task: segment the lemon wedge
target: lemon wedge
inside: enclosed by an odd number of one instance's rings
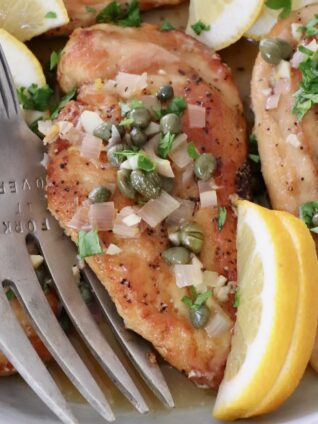
[[[41,64],[36,57],[28,47],[3,29],[0,29],[0,44],[4,52],[16,87],[28,87],[32,84],[36,84],[39,88],[46,84],[46,81]],[[44,114],[41,112],[30,110],[23,110],[24,117],[29,125]]]
[[[231,350],[227,363],[224,378],[220,386],[213,413],[216,418],[226,420],[251,417],[272,411],[280,405],[296,388],[309,360],[314,341],[317,323],[318,307],[318,263],[314,243],[309,231],[303,222],[287,213],[272,211],[246,201],[240,201],[238,205],[238,230],[237,234],[239,303]]]
[[[28,40],[49,30],[63,25],[69,22],[68,16],[63,0],[0,0],[0,27],[6,30],[17,38],[22,41]]]
[[[202,42],[216,50],[224,48],[234,43],[251,27],[258,17],[265,0],[191,0],[190,4],[188,25],[187,26],[187,33],[200,39]],[[190,27],[200,21],[209,28],[198,34]]]
[[[268,34],[276,23],[278,19],[280,14],[280,10],[274,10],[269,8],[264,5],[260,15],[256,22],[246,31],[245,36],[258,41]],[[296,10],[310,4],[318,2],[315,0],[292,0],[292,10]]]

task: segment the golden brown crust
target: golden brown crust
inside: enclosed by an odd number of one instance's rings
[[[70,102],[58,118],[76,123],[83,109],[97,109],[104,119],[119,118],[118,101],[102,87],[98,88],[93,81],[98,77],[105,79],[114,78],[118,71],[139,73],[148,72],[148,88],[144,94],[153,94],[162,83],[171,81],[176,95],[183,95],[189,103],[199,103],[206,108],[207,124],[205,129],[189,129],[188,112],[183,116],[183,130],[201,151],[212,152],[218,160],[216,183],[222,187],[218,191],[219,206],[227,206],[228,216],[223,229],[219,231],[216,224],[217,208],[197,210],[193,218],[203,226],[206,235],[200,258],[205,268],[216,271],[231,280],[236,280],[236,254],[235,241],[236,219],[232,211],[229,196],[236,192],[235,181],[236,171],[244,162],[246,155],[245,127],[239,98],[229,72],[211,52],[192,39],[177,31],[170,32],[170,37],[158,32],[154,27],[146,25],[139,29],[124,29],[108,25],[100,25],[88,29],[76,31],[67,45],[59,67],[59,77],[64,90],[70,84],[80,86],[78,102]],[[230,342],[231,331],[227,331],[222,336],[209,338],[204,330],[195,330],[189,322],[187,309],[181,300],[188,290],[177,288],[173,274],[160,255],[168,244],[164,225],[154,229],[147,228],[137,239],[120,239],[110,232],[99,233],[106,247],[111,241],[123,250],[116,256],[100,255],[87,258],[88,263],[108,290],[127,326],[140,334],[152,343],[165,359],[198,383],[215,387],[221,380]],[[77,203],[84,201],[92,188],[99,184],[116,181],[114,168],[100,169],[84,158],[66,142],[59,140],[50,146],[49,156],[47,196],[50,210],[74,241],[77,237],[76,231],[67,228],[67,224],[75,212]],[[196,184],[191,182],[187,187],[182,186],[179,172],[175,168],[177,183],[173,194],[186,198],[198,195]],[[112,198],[118,210],[129,203],[116,190]],[[234,317],[233,296],[220,306]],[[122,61],[116,59],[123,42],[125,47],[125,55]],[[159,68],[165,71],[158,74]]]
[[[266,91],[269,87],[273,70],[273,66],[267,63],[258,55],[253,72],[252,83],[252,100],[255,117],[255,132],[258,142],[262,166],[262,170],[272,205],[276,209],[285,210],[297,215],[300,203],[318,199],[318,146],[316,137],[317,129],[317,107],[313,107],[299,123],[292,110],[295,100],[293,96],[298,89],[301,76],[299,69],[291,69],[291,77],[287,91],[281,94],[278,107],[272,110],[265,111]],[[318,5],[314,4],[299,10],[291,14],[288,18],[278,22],[268,36],[281,38],[289,42],[296,49],[297,41],[292,37],[291,27],[292,23],[306,24],[318,11]],[[301,144],[297,148],[286,141],[289,134],[296,134]]]

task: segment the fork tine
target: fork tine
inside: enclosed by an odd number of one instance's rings
[[[0,319],[2,324],[0,327],[0,349],[27,383],[49,408],[66,424],[77,424],[78,422],[69,409],[61,393],[53,379],[40,359],[25,334],[17,320],[7,299],[2,286],[0,288]]]
[[[83,273],[90,284],[99,302],[117,337],[141,375],[153,392],[164,404],[170,408],[174,407],[174,402],[171,393],[164,377],[157,363],[151,363],[149,360],[149,354],[152,349],[149,343],[144,340],[131,331],[127,330],[124,325],[123,321],[116,310],[115,306],[107,292],[93,272],[89,267],[85,267]]]
[[[0,91],[0,117],[4,115],[9,119],[16,118],[20,110],[15,88],[9,68],[9,67],[2,47],[0,43],[0,74],[1,78]]]
[[[70,317],[84,340],[96,358],[118,388],[135,407],[141,414],[150,411],[143,397],[127,371],[117,357],[101,332],[80,294],[72,272],[72,267],[76,262],[75,250],[72,242],[62,232],[58,225],[55,221],[51,223],[50,234],[38,233],[41,248],[48,267],[63,303]]]
[[[7,257],[10,256],[16,260],[19,265],[19,269],[12,263],[5,264],[10,274],[7,278],[13,282],[17,290],[17,294],[36,327],[41,338],[53,356],[70,379],[89,402],[106,420],[111,421],[115,419],[111,409],[104,395],[60,326],[49,305],[38,281],[30,261],[26,246],[21,243],[14,243],[14,251],[12,245],[6,244]]]

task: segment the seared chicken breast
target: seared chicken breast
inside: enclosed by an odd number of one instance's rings
[[[96,17],[99,12],[113,1],[111,0],[63,0],[70,19],[70,23],[58,29],[53,31],[53,33],[64,34],[70,33],[73,30],[78,27],[85,27],[96,23]],[[139,6],[141,10],[145,10],[165,6],[176,5],[181,3],[185,0],[139,0]],[[126,0],[119,0],[118,4],[126,5],[130,2]]]
[[[232,326],[235,317],[234,292],[236,277],[236,219],[232,202],[238,190],[237,182],[246,159],[246,132],[241,102],[230,72],[217,55],[194,39],[178,31],[161,32],[153,25],[144,25],[140,28],[126,28],[102,24],[74,31],[63,52],[58,70],[58,80],[64,92],[77,87],[77,100],[69,102],[61,112],[53,128],[65,126],[71,133],[60,132],[56,137],[50,130],[45,139],[49,143],[49,156],[47,184],[48,207],[68,235],[77,243],[80,225],[74,226],[74,219],[80,208],[90,207],[88,196],[96,186],[113,186],[113,193],[108,201],[114,203],[117,219],[125,207],[130,206],[139,214],[142,207],[123,195],[117,184],[117,170],[107,159],[109,144],[105,143],[97,161],[86,158],[76,134],[83,134],[83,116],[90,111],[98,115],[98,120],[117,122],[124,118],[120,109],[131,101],[156,102],[156,94],[162,86],[172,86],[175,96],[186,99],[187,108],[182,115],[182,135],[194,144],[199,154],[210,153],[216,158],[216,167],[208,196],[216,195],[216,202],[203,208],[199,200],[198,184],[191,168],[179,166],[172,160],[173,188],[167,199],[187,200],[195,206],[189,221],[199,225],[203,232],[203,247],[194,259],[200,261],[202,272],[213,271],[218,277],[218,281],[206,303],[211,312],[211,319],[221,320],[211,334],[204,328],[195,328],[189,318],[189,308],[182,300],[184,296],[190,297],[190,287],[177,287],[174,268],[165,261],[162,255],[169,245],[166,221],[153,226],[143,220],[137,226],[137,235],[128,237],[113,230],[98,231],[98,235],[105,252],[85,258],[111,296],[127,327],[138,333],[153,344],[162,357],[198,384],[214,387],[221,381],[230,345]],[[119,84],[113,81],[119,76],[130,79],[141,75],[144,82],[142,87],[133,90],[130,83],[119,92]],[[204,124],[191,123],[193,107],[204,111]],[[109,246],[115,246],[116,254],[107,254]],[[185,172],[190,169],[190,179],[184,180]],[[131,138],[127,134],[123,137],[129,145]],[[220,226],[220,207],[224,218]],[[131,124],[123,122],[123,126]],[[147,151],[147,143],[143,148]]]
[[[252,78],[252,103],[255,116],[255,124],[254,131],[258,142],[263,174],[273,208],[288,211],[297,215],[300,204],[309,201],[318,199],[318,175],[317,106],[312,107],[305,115],[302,120],[299,120],[293,110],[296,101],[295,94],[299,88],[302,75],[298,68],[299,62],[297,56],[289,62],[287,60],[275,66],[266,62],[259,54],[256,60]],[[268,37],[282,39],[290,43],[295,53],[299,44],[309,44],[313,37],[306,40],[298,30],[299,26],[304,25],[318,13],[318,4],[308,6],[293,13],[286,19],[279,21],[272,30]]]

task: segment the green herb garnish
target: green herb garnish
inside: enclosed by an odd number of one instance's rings
[[[314,16],[306,25],[299,27],[297,31],[301,32],[306,35],[309,36],[314,36],[318,35],[318,14],[315,14]]]
[[[56,12],[52,11],[50,11],[46,13],[45,18],[52,19],[57,18],[57,16]]]
[[[226,221],[227,215],[227,209],[224,207],[219,207],[218,210],[217,221],[217,225],[219,232],[222,229]]]
[[[249,139],[249,156],[248,154],[249,159],[256,163],[260,163],[260,156],[259,156],[257,140],[255,134],[250,134]]]
[[[175,28],[169,21],[165,19],[161,24],[159,29],[161,30],[159,31],[167,31],[174,30]]]
[[[312,201],[304,203],[300,206],[299,211],[299,216],[304,222],[310,230],[311,231],[315,233],[318,233],[318,201]]]
[[[57,118],[60,111],[71,99],[73,99],[76,94],[76,88],[74,88],[74,89],[67,93],[54,108],[51,115],[51,119],[55,119]]]
[[[117,25],[125,27],[139,27],[141,24],[140,10],[139,9],[138,0],[132,0],[128,8],[128,9],[121,5],[115,1],[112,2],[100,11],[96,18],[96,23],[104,23],[111,22]]]
[[[196,159],[200,156],[200,155],[195,146],[193,143],[189,143],[187,147],[187,151],[189,156],[190,157],[195,160]]]
[[[78,244],[79,254],[81,258],[92,256],[103,253],[103,251],[101,247],[99,239],[98,232],[95,230],[88,231],[80,230],[78,236]]]
[[[238,287],[235,293],[235,296],[233,306],[234,307],[236,308],[239,307],[240,303],[240,297],[241,297],[239,288]]]
[[[181,116],[184,111],[185,111],[187,107],[187,103],[184,97],[180,96],[175,96],[171,101],[167,108],[154,108],[154,112],[156,116],[157,119],[159,120],[165,115],[169,113],[174,113],[178,115],[179,116]]]
[[[144,152],[140,151],[139,152],[137,147],[120,151],[116,152],[113,154],[119,157],[121,157],[130,158],[128,157],[136,156],[137,158],[137,168],[143,170],[147,172],[150,172],[155,170],[155,164]]]
[[[54,91],[47,85],[39,88],[37,84],[32,84],[28,87],[21,87],[17,89],[17,94],[19,102],[23,107],[25,109],[31,110],[44,111],[48,109],[50,99]]]
[[[14,297],[15,299],[15,294],[13,290],[10,287],[6,292],[6,296],[8,300],[9,301],[13,300]]]
[[[172,148],[173,142],[175,138],[175,134],[172,134],[169,132],[166,134],[160,139],[157,150],[157,153],[161,158],[166,159],[168,155]]]
[[[191,309],[195,311],[199,309],[203,305],[204,305],[208,298],[212,295],[212,291],[210,290],[207,291],[203,293],[198,293],[194,286],[191,286],[191,297],[187,296],[183,296],[183,298],[181,299],[183,303],[189,307],[189,309]]]
[[[124,118],[124,119],[120,121],[119,125],[122,126],[128,126],[132,124],[133,124],[134,120],[135,119],[129,118]]]
[[[50,64],[49,68],[50,70],[51,71],[56,68],[60,60],[61,56],[61,51],[57,52],[58,51],[53,51],[50,56]]]
[[[302,73],[302,77],[299,85],[299,89],[294,94],[295,99],[295,103],[292,111],[297,117],[300,122],[306,113],[316,104],[318,103],[318,52],[315,52],[309,56],[306,56],[305,60],[299,64],[299,69]]]
[[[288,17],[291,12],[292,8],[292,0],[266,0],[265,4],[266,6],[267,7],[274,10],[281,10],[281,12],[279,16],[282,19]]]
[[[205,24],[200,20],[198,21],[192,25],[191,26],[192,30],[198,35],[199,35],[204,31],[209,31],[210,29],[210,25],[207,25]]]

